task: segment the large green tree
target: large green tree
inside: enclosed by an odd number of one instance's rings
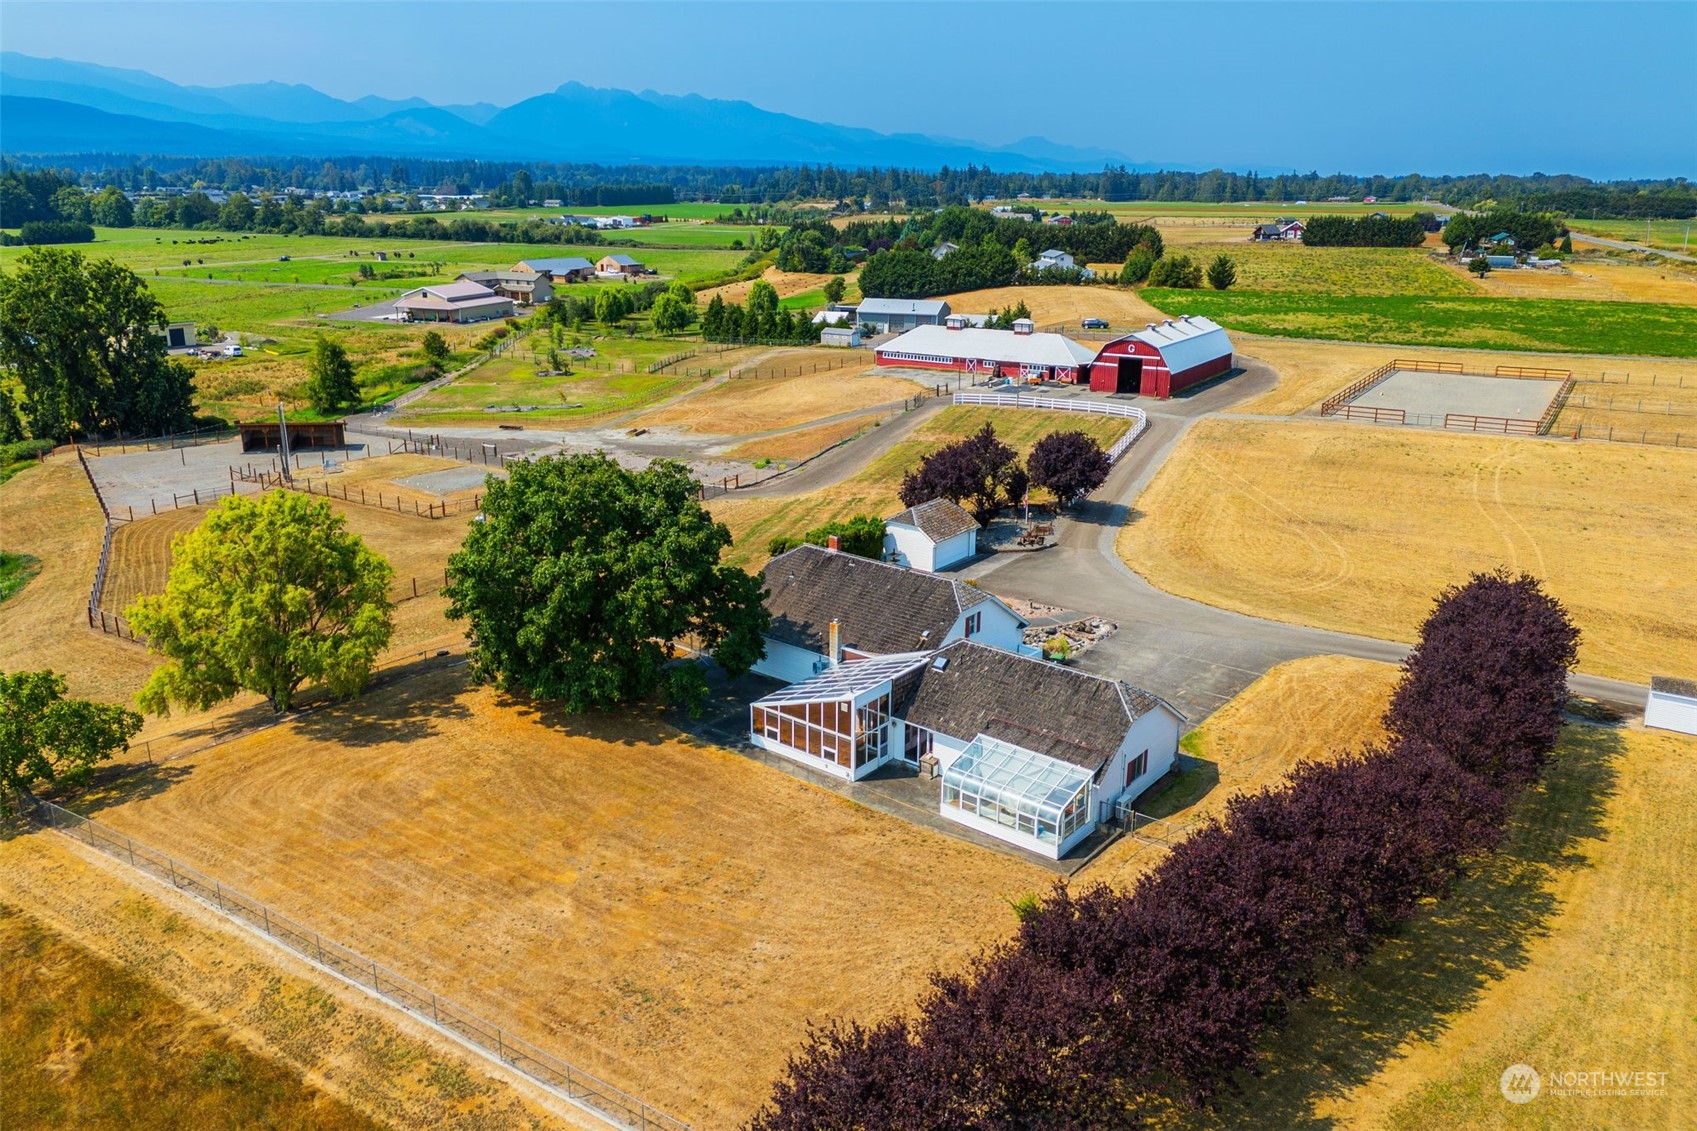
[[[193,531],[174,542],[172,567],[164,594],[143,597],[126,612],[135,631],[169,661],[154,672],[138,698],[143,710],[166,714],[172,704],[203,709],[246,690],[265,696],[275,711],[287,711],[301,685],[312,680],[341,698],[355,695],[364,687],[379,653],[390,642],[392,567],[351,532],[326,501],[280,489],[258,497],[228,496]]]
[[[169,358],[166,340],[153,329],[167,322],[163,306],[136,274],[108,259],[88,259],[75,250],[41,246],[21,252],[14,274],[0,273],[0,364],[12,369],[21,390],[19,407],[33,437],[60,440],[78,433],[160,434],[181,429],[192,423],[192,380],[187,368]]]
[[[63,677],[51,671],[0,672],[0,814],[10,814],[17,792],[43,785],[77,785],[85,782],[96,764],[126,748],[143,723],[140,716],[121,707],[65,698],[66,684]]]
[[[360,400],[360,393],[353,365],[344,348],[338,343],[320,337],[315,343],[313,353],[308,363],[309,378],[303,389],[313,408],[322,413],[339,412],[358,404]]]
[[[699,487],[682,464],[663,459],[634,472],[601,453],[515,462],[506,480],[492,480],[482,505],[485,521],[472,526],[462,549],[449,559],[448,616],[468,620],[475,676],[541,698],[558,699],[568,711],[606,710],[663,690],[671,700],[697,710],[706,693],[705,680],[697,664],[672,662],[671,642],[690,636],[735,677],[758,661],[768,620],[759,579],[719,560],[732,537],[698,502]]]

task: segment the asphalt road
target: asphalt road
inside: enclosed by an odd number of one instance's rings
[[[1409,645],[1248,616],[1169,594],[1152,586],[1120,560],[1114,546],[1120,528],[1139,517],[1131,505],[1193,423],[1273,387],[1278,377],[1268,366],[1247,359],[1245,372],[1168,402],[1144,401],[1150,427],[1115,468],[1106,484],[1063,525],[1060,544],[1039,552],[995,554],[960,570],[961,577],[984,580],[985,588],[1002,596],[1023,598],[1117,621],[1120,630],[1079,658],[1080,668],[1121,679],[1162,695],[1197,724],[1274,665],[1306,655],[1339,654],[1398,664],[1406,657]],[[1647,687],[1575,673],[1569,681],[1573,691],[1634,711],[1643,709]]]
[[[1642,252],[1688,263],[1697,263],[1697,256],[1662,249],[1634,243],[1605,238],[1577,231],[1573,236],[1582,241],[1615,249]]]

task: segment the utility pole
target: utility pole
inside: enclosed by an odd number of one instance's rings
[[[282,472],[284,479],[292,484],[292,474],[284,405],[279,401],[277,408],[279,427],[279,441],[281,458]]]

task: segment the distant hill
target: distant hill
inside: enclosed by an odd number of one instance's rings
[[[891,135],[770,112],[746,102],[589,87],[574,82],[503,108],[486,105],[437,107],[419,98],[341,100],[308,86],[272,82],[213,88],[182,86],[142,71],[2,52],[0,56],[0,142],[10,154],[105,152],[196,157],[357,154],[618,163],[795,163],[924,168],[978,164],[1004,171],[1093,171],[1130,160],[1116,151],[1063,146],[1037,137],[1004,148],[918,134]]]

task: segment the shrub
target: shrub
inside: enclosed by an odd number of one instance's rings
[[[30,221],[20,227],[18,241],[26,245],[61,244],[92,242],[95,238],[94,228],[85,223],[63,221]]]
[[[1200,287],[1202,279],[1202,268],[1187,256],[1164,257],[1156,261],[1149,272],[1149,282],[1151,286],[1187,289],[1195,289]]]

